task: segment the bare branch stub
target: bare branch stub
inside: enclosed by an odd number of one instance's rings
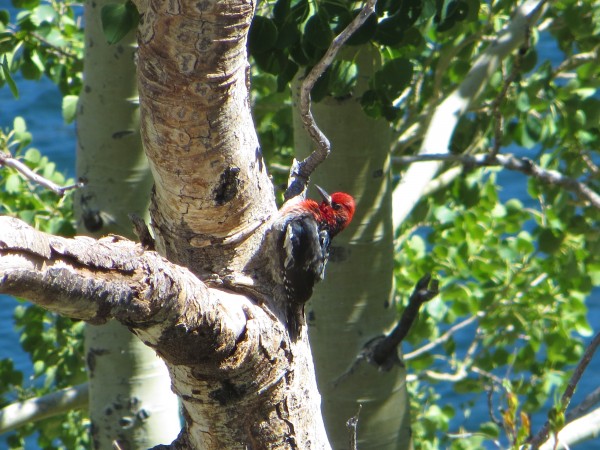
[[[150,232],[148,227],[143,219],[138,215],[134,213],[130,213],[128,216],[132,223],[134,232],[138,237],[142,246],[146,250],[155,250],[155,241]]]
[[[349,37],[361,27],[369,16],[374,13],[377,0],[368,0],[363,8],[353,20],[340,34],[335,37],[327,51],[320,61],[314,66],[306,76],[301,84],[299,105],[300,115],[305,129],[315,144],[316,148],[309,156],[300,162],[295,161],[291,168],[289,184],[284,196],[286,200],[304,192],[311,174],[329,155],[331,148],[330,142],[317,125],[311,111],[311,98],[310,94],[316,82],[332,63],[337,54]]]
[[[356,415],[347,420],[346,425],[350,432],[350,450],[358,450],[357,437],[357,431],[359,419],[359,415],[362,408],[362,404],[358,404],[358,409]]]
[[[439,292],[439,284],[437,280],[432,280],[431,274],[425,274],[417,283],[409,300],[409,304],[403,312],[399,321],[391,333],[381,339],[377,340],[376,345],[373,347],[370,360],[385,370],[391,367],[397,360],[397,348],[407,335],[410,329],[417,318],[420,309],[422,305],[437,296]]]

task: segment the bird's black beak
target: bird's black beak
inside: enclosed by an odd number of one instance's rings
[[[332,199],[331,201],[331,197],[324,189],[317,185],[315,185],[316,190],[317,189],[319,193],[322,197],[324,202],[328,204],[329,205],[331,205]]]

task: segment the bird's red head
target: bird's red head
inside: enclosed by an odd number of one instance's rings
[[[329,225],[330,233],[332,237],[339,233],[349,225],[352,220],[355,210],[355,199],[350,195],[343,192],[337,192],[330,195],[324,190],[318,186],[316,187],[323,199],[323,200],[319,206],[321,213]]]

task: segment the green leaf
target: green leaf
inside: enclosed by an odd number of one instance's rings
[[[39,80],[44,72],[44,66],[36,50],[32,53],[26,51],[23,56],[23,62],[20,69],[22,74],[25,79],[34,80]]]
[[[13,123],[13,128],[15,132],[21,134],[21,133],[25,133],[27,131],[26,122],[23,117],[19,116],[18,116],[14,118]]]
[[[18,174],[14,173],[11,173],[6,179],[5,186],[6,192],[10,194],[17,194],[20,192],[21,188],[21,180]]]
[[[25,161],[29,162],[30,163],[35,164],[39,163],[39,162],[41,158],[41,154],[39,150],[35,148],[29,148],[25,153],[24,157]]]
[[[139,14],[135,6],[130,0],[124,4],[111,3],[104,6],[101,11],[101,19],[103,31],[108,43],[112,45],[120,41],[132,30],[136,27],[139,21]]]
[[[76,112],[78,101],[78,96],[74,95],[67,95],[63,97],[62,106],[62,112],[63,120],[67,123],[71,123],[75,120]]]
[[[15,133],[14,137],[15,141],[19,142],[19,148],[22,148],[27,145],[32,141],[32,135],[27,130],[26,123],[23,118],[19,116],[14,118],[13,125],[14,133]]]
[[[391,102],[398,98],[411,81],[413,74],[413,64],[407,58],[397,58],[388,62],[378,71],[374,74],[374,86],[378,93]]]
[[[378,24],[375,35],[375,40],[381,44],[387,46],[394,46],[398,44],[402,41],[405,28],[405,24],[395,16],[384,19]]]
[[[2,9],[4,10],[0,10],[0,24],[2,24],[4,26],[8,25],[8,24],[10,21],[10,14],[8,10]],[[0,27],[0,30],[4,29],[2,28],[4,27]]]
[[[528,112],[531,106],[527,92],[523,91],[521,92],[520,92],[517,98],[516,103],[517,109],[521,112]]]
[[[327,49],[331,43],[334,37],[334,34],[330,27],[325,14],[316,14],[310,17],[305,26],[304,37],[306,41],[318,49]]]
[[[301,33],[296,23],[289,21],[278,27],[277,33],[277,40],[275,43],[275,47],[279,49],[285,49],[292,46],[301,40]],[[252,28],[251,31],[252,34]]]
[[[7,57],[5,54],[2,63],[2,70],[4,78],[4,79],[7,83],[11,91],[11,92],[15,98],[19,98],[19,93],[16,85],[13,79],[12,78],[9,67]]]
[[[375,34],[377,29],[377,16],[373,14],[367,18],[361,27],[357,30],[350,36],[346,42],[346,45],[353,45],[351,46],[361,45],[365,44],[371,40]],[[353,16],[354,17],[358,14],[360,10],[355,10]]]
[[[374,118],[378,118],[382,116],[382,106],[381,101],[375,90],[371,89],[364,92],[361,98],[360,102],[364,112],[370,117]]]
[[[66,47],[67,43],[63,34],[57,29],[53,28],[50,32],[45,35],[45,40],[51,45],[60,48]]]
[[[283,92],[289,83],[293,78],[298,71],[299,67],[295,62],[290,59],[288,59],[287,63],[284,68],[279,74],[277,78],[277,92]]]
[[[39,5],[40,1],[41,0],[14,0],[12,1],[13,5],[17,8],[24,9],[31,9]]]
[[[38,28],[43,22],[51,23],[58,17],[58,13],[56,11],[52,6],[44,4],[34,8],[30,17],[31,22]]]
[[[539,249],[543,252],[548,254],[552,254],[556,252],[559,248],[565,237],[564,234],[558,232],[547,228],[541,231],[538,238]]]
[[[268,17],[260,16],[255,16],[250,27],[249,36],[248,47],[252,55],[266,52],[273,48],[278,38],[278,31],[274,21]]]

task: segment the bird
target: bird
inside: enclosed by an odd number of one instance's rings
[[[293,199],[285,203],[279,211],[274,226],[277,235],[276,242],[279,255],[279,268],[285,292],[286,321],[289,334],[295,340],[299,335],[304,321],[304,305],[312,296],[314,285],[323,279],[332,239],[350,224],[355,212],[356,203],[352,196],[344,192],[336,192],[330,195],[321,187],[315,186],[322,199],[320,203],[311,199],[300,200]]]

